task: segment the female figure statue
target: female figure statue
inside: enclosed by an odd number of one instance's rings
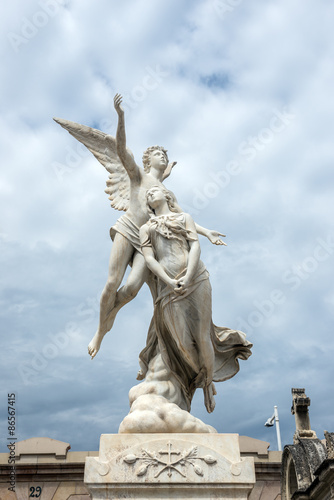
[[[238,358],[246,359],[250,356],[252,344],[246,340],[244,333],[224,327],[217,327],[212,323],[211,290],[209,274],[200,258],[200,247],[194,222],[188,214],[178,212],[173,206],[173,198],[164,187],[157,186],[147,190],[147,205],[151,216],[148,222],[141,227],[140,232],[141,247],[147,266],[157,276],[157,298],[155,302],[153,323],[152,321],[145,349],[140,354],[141,370],[138,375],[141,380],[148,374],[152,378],[149,367],[151,360],[160,355],[167,369],[179,386],[184,404],[178,406],[189,411],[192,398],[197,387],[203,388],[205,405],[208,412],[213,412],[215,405],[214,397],[216,393],[213,381],[223,381],[235,375],[239,369]]]

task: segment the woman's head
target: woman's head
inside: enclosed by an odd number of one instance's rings
[[[177,212],[178,211],[175,207],[176,198],[172,192],[161,186],[155,186],[151,188],[146,192],[146,201],[149,214],[155,214],[154,208],[158,206],[163,202],[166,201],[168,206],[169,210],[173,212]]]

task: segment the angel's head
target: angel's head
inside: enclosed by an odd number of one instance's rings
[[[147,207],[149,215],[154,215],[156,210],[153,210],[163,202],[161,201],[166,201],[169,209],[172,212],[179,212],[175,207],[176,198],[173,193],[162,186],[155,186],[151,188],[146,192],[146,199]]]
[[[168,159],[167,150],[160,146],[153,146],[146,149],[144,153],[142,158],[144,170],[148,174],[153,166],[158,169],[165,170],[168,164]]]

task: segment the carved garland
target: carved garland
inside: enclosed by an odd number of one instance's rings
[[[150,467],[154,467],[158,469],[154,476],[156,478],[161,474],[166,471],[168,476],[171,477],[173,470],[183,477],[187,475],[178,467],[187,466],[192,466],[196,474],[200,476],[204,476],[204,471],[197,461],[203,461],[209,465],[213,465],[217,463],[217,460],[210,455],[205,455],[203,458],[198,456],[198,447],[193,447],[186,451],[172,451],[172,443],[168,441],[166,450],[162,450],[157,453],[142,449],[140,457],[132,454],[130,454],[124,457],[124,462],[128,464],[133,464],[138,461],[140,465],[135,471],[137,476],[144,476]]]

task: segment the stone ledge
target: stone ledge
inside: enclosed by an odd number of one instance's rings
[[[15,442],[15,458],[17,462],[24,456],[39,456],[44,455],[51,456],[55,456],[56,459],[65,459],[68,451],[71,447],[69,443],[64,442],[56,440],[46,437],[35,437],[26,440]]]
[[[79,463],[61,464],[20,464],[16,465],[16,482],[37,481],[49,482],[60,481],[82,481],[84,472],[84,462]],[[0,465],[0,483],[8,482],[8,478],[11,467],[10,465]]]

